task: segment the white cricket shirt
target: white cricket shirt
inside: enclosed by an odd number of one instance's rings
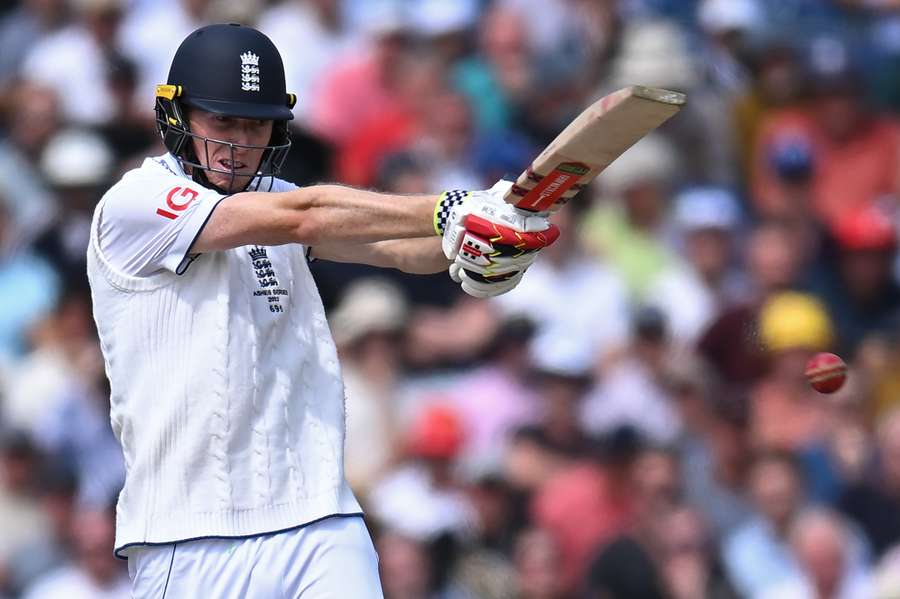
[[[127,173],[100,200],[94,214],[87,263],[94,313],[111,388],[111,423],[125,455],[126,481],[117,505],[116,554],[120,555],[131,545],[166,543],[196,538],[249,536],[292,528],[330,515],[362,513],[343,474],[344,396],[340,368],[320,298],[300,244],[266,247],[251,246],[189,257],[188,250],[223,196],[190,180],[171,155],[146,159],[141,167]],[[287,191],[295,186],[276,178],[272,191]]]

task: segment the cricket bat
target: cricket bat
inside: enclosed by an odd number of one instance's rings
[[[677,113],[687,100],[684,94],[663,89],[640,86],[630,86],[609,94],[588,107],[565,128],[541,153],[520,176],[504,197],[506,201],[525,211],[538,212],[557,209],[572,197],[636,142]]]

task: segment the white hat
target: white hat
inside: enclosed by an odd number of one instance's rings
[[[622,35],[622,44],[620,52],[614,62],[610,83],[615,89],[635,84],[685,90],[694,86],[698,78],[698,66],[690,54],[684,32],[674,23],[662,20],[640,21],[627,25]]]
[[[895,545],[880,560],[873,576],[872,599],[900,599],[900,546]]]
[[[757,0],[703,0],[697,11],[698,20],[703,29],[713,33],[719,33],[736,30],[741,31],[753,30],[761,26],[763,19],[762,11]]]
[[[659,134],[650,134],[639,141],[620,156],[599,176],[599,182],[602,187],[615,195],[619,195],[635,184],[649,181],[668,182],[674,176],[677,165],[676,153],[672,144]]]
[[[126,6],[126,0],[72,0],[71,4],[73,9],[79,13],[84,14],[111,12],[121,12],[125,10]]]
[[[420,0],[413,4],[412,23],[418,33],[428,36],[437,36],[449,33],[466,30],[474,26],[478,17],[478,4],[473,0]]]
[[[682,231],[690,231],[709,228],[730,230],[737,226],[740,220],[740,209],[735,195],[726,189],[717,187],[694,187],[679,193],[675,199],[674,222]]]
[[[396,0],[372,0],[364,4],[365,8],[361,10],[362,18],[361,22],[364,33],[373,37],[384,36],[408,31],[411,27],[410,16],[406,5]]]
[[[407,301],[397,286],[387,280],[379,278],[369,278],[356,281],[348,287],[330,319],[334,340],[339,346],[351,343],[370,333],[399,331],[405,324],[408,310]]]
[[[596,357],[593,346],[587,334],[573,335],[570,330],[564,330],[560,327],[555,328],[551,327],[539,333],[531,342],[529,348],[532,365],[539,371],[566,377],[577,378],[590,377]]]
[[[61,187],[95,186],[104,183],[111,173],[113,166],[113,154],[107,143],[98,135],[87,130],[67,129],[56,134],[48,143],[41,156],[41,170],[50,184]]]

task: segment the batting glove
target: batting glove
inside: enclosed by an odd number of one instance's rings
[[[502,276],[486,277],[462,268],[458,263],[454,262],[449,268],[449,272],[452,279],[460,284],[464,292],[471,296],[478,298],[484,298],[493,297],[508,292],[518,285],[524,274],[524,270],[510,273]]]
[[[466,221],[469,216],[480,217],[475,222],[485,221],[496,224],[498,228],[496,232],[490,232],[492,236],[501,235],[501,245],[511,245],[510,249],[511,253],[519,253],[518,245],[525,249],[539,249],[529,242],[524,242],[516,236],[521,233],[536,233],[552,229],[546,213],[523,213],[501,199],[506,191],[512,186],[511,182],[501,180],[488,191],[462,191],[456,190],[443,193],[435,209],[434,225],[436,233],[442,236],[442,248],[446,257],[451,260],[455,259],[465,239],[467,228]],[[553,235],[552,240],[544,245],[549,245],[557,236]],[[482,235],[489,233],[481,227]]]
[[[446,257],[454,261],[449,270],[452,279],[460,283],[466,293],[478,297],[487,297],[506,293],[517,285],[525,271],[535,259],[538,251],[554,242],[559,234],[558,227],[549,223],[546,214],[527,214],[516,209],[502,199],[511,182],[501,181],[488,191],[470,192],[446,192],[436,210],[435,227],[442,232],[442,246]]]

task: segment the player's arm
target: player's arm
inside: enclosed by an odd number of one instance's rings
[[[320,245],[311,247],[310,256],[317,259],[339,262],[362,264],[386,268],[395,268],[411,274],[430,274],[446,270],[451,263],[442,250],[440,237],[433,235],[431,237],[390,240],[363,244]]]
[[[409,272],[427,273],[439,271],[451,260],[450,274],[468,293],[482,297],[504,292],[516,285],[537,251],[554,241],[559,231],[541,215],[523,215],[500,199],[500,195],[511,183],[501,181],[488,192],[447,192],[439,196],[400,196],[373,192],[335,185],[320,185],[276,193],[242,193],[223,199],[213,211],[191,247],[191,253],[196,254],[254,244],[271,245],[298,243],[314,248],[322,248],[316,256],[341,261],[394,267]],[[435,243],[422,239],[434,234]]]
[[[244,192],[225,198],[215,209],[192,247],[192,252],[199,253],[229,249],[246,245],[276,245],[296,243],[314,247],[355,245],[390,240],[434,236],[433,215],[438,195],[406,196],[383,194],[336,185],[318,185],[275,193]]]

